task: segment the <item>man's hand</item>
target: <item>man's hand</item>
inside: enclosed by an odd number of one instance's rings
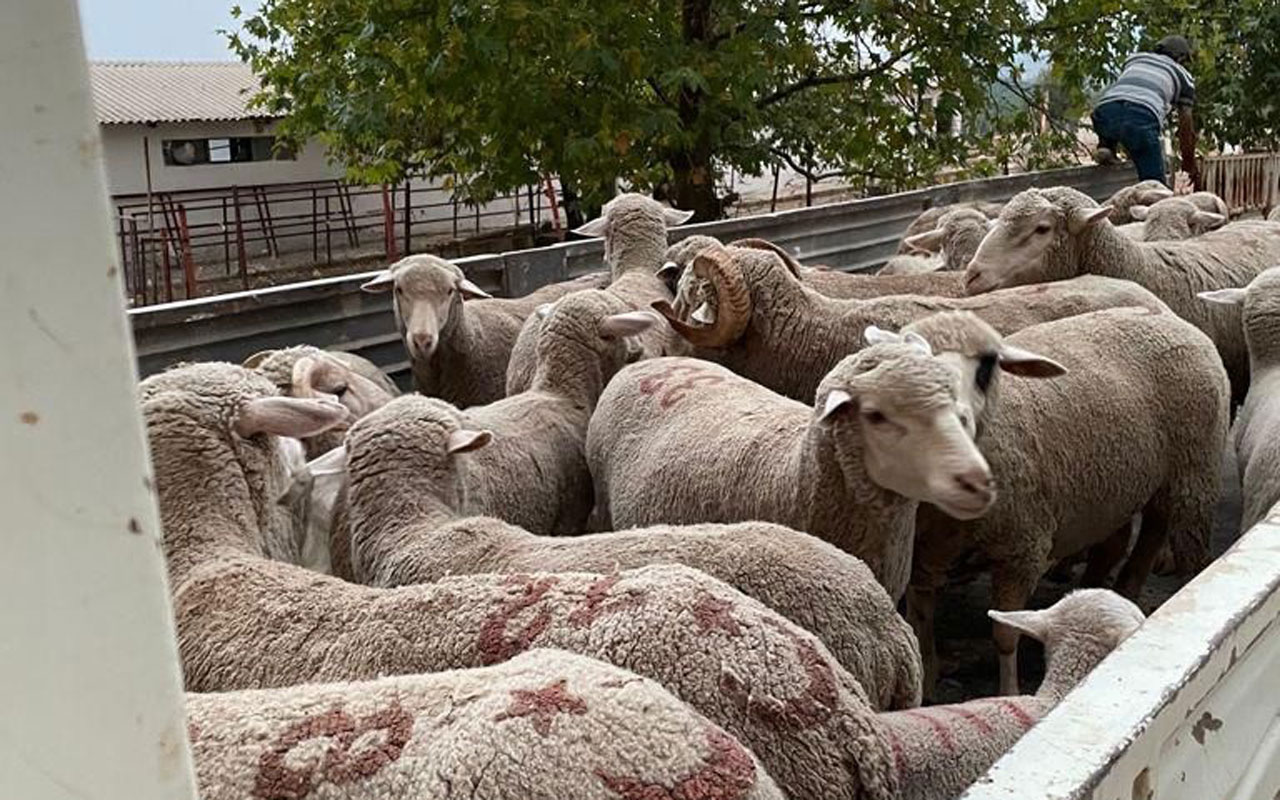
[[[1178,134],[1182,168],[1190,176],[1193,186],[1198,190],[1202,185],[1196,153],[1196,135],[1191,107],[1184,106],[1178,108]]]

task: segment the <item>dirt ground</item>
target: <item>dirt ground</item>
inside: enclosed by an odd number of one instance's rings
[[[988,608],[989,582],[985,576],[967,584],[949,588],[938,604],[937,616],[941,677],[937,691],[937,702],[948,703],[997,694],[998,689],[998,668],[994,646],[990,638],[990,624],[984,611]],[[1223,493],[1217,509],[1211,552],[1216,559],[1237,539],[1241,513],[1241,499],[1234,452],[1223,453]],[[1033,691],[1043,676],[1043,651],[1039,644],[1024,637],[1019,650],[1019,668],[1022,691]],[[1176,577],[1153,575],[1147,582],[1139,604],[1148,615],[1178,590],[1187,581]],[[1057,583],[1047,578],[1042,580],[1030,604],[1034,608],[1047,607],[1073,588],[1071,583]]]

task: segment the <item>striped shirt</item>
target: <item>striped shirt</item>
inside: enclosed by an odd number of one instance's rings
[[[1195,93],[1194,80],[1188,71],[1171,58],[1161,54],[1142,52],[1134,55],[1127,60],[1119,77],[1103,94],[1097,105],[1115,101],[1127,101],[1139,104],[1151,110],[1159,120],[1164,120],[1173,106],[1188,107],[1194,105]]]

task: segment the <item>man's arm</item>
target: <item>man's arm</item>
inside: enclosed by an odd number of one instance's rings
[[[1178,135],[1182,167],[1191,179],[1193,185],[1196,190],[1201,189],[1201,179],[1196,154],[1196,143],[1197,139],[1194,124],[1192,109],[1189,105],[1183,105],[1178,107]]]

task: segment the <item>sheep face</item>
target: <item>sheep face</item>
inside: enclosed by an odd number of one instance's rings
[[[1047,609],[1036,611],[989,611],[988,615],[996,622],[1009,626],[1044,643],[1047,654],[1051,656],[1058,647],[1065,644],[1092,641],[1108,653],[1142,626],[1146,616],[1134,603],[1109,590],[1103,589],[1081,589],[1072,592]]]
[[[982,240],[993,224],[986,214],[974,208],[959,208],[945,214],[938,220],[938,228],[905,238],[904,242],[908,249],[920,251],[927,254],[943,254],[942,269],[959,271],[964,269],[977,251]]]
[[[394,291],[393,305],[398,327],[411,358],[421,361],[429,360],[436,350],[444,333],[460,317],[462,302],[467,299],[491,299],[490,295],[471,282],[456,265],[433,255],[416,255],[401,260],[361,287],[366,292]]]
[[[825,378],[817,393],[816,417],[834,438],[838,459],[844,464],[859,457],[867,474],[877,485],[904,496],[936,505],[958,519],[973,519],[985,513],[996,499],[990,468],[972,441],[968,414],[957,399],[952,372],[917,343],[879,343],[845,359]],[[848,465],[845,470],[852,473],[857,467]]]
[[[243,366],[256,369],[270,379],[283,394],[293,397],[329,397],[341,403],[351,411],[353,418],[359,418],[388,402],[393,396],[386,389],[353,370],[350,366],[324,350],[306,345],[255,354],[245,361]]]
[[[1172,197],[1160,201],[1151,206],[1135,205],[1130,208],[1130,214],[1137,220],[1145,222],[1142,238],[1146,241],[1165,241],[1184,240],[1220,227],[1228,221],[1226,215],[1203,210],[1190,200],[1180,197]]]
[[[300,452],[296,440],[308,437],[348,421],[349,409],[329,398],[282,398],[273,383],[254,371],[228,364],[208,363],[182,366],[144,380],[138,390],[151,449],[162,513],[201,502],[215,502],[228,514],[236,515],[238,509],[253,509],[257,531],[288,538],[294,528],[287,509],[274,502],[286,492]],[[212,475],[217,475],[217,487],[206,486]],[[272,550],[269,542],[255,542],[266,551]],[[271,555],[297,555],[286,552]]]
[[[653,311],[634,311],[623,301],[607,291],[589,290],[566,295],[542,313],[541,330],[537,344],[538,368],[545,373],[556,373],[561,379],[587,368],[591,362],[598,365],[600,390],[624,365],[638,361],[644,355],[641,343],[635,338],[663,320]]]
[[[966,271],[966,291],[972,295],[1010,286],[1067,279],[1079,274],[1081,244],[1079,240],[1093,225],[1105,224],[1111,207],[1099,207],[1082,194],[1074,196],[1033,189],[1018,195],[1008,203],[997,221],[983,239]]]

